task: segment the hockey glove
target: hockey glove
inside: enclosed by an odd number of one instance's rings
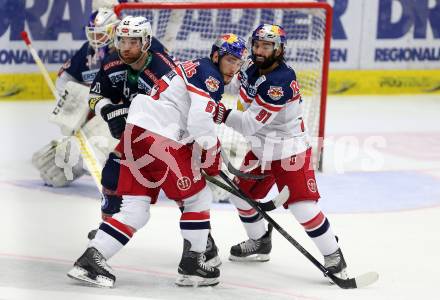
[[[218,141],[216,146],[206,150],[202,148],[201,159],[201,168],[207,175],[212,176],[216,176],[220,174],[222,161],[221,155],[221,151],[220,142]]]
[[[226,109],[225,105],[221,102],[217,104],[214,114],[213,119],[216,124],[219,124],[224,123],[227,117],[231,111],[230,109]]]
[[[106,104],[101,110],[101,114],[103,118],[107,123],[111,134],[114,138],[119,139],[123,132],[125,128],[127,115],[129,109],[126,104],[116,104],[118,105],[110,104]]]

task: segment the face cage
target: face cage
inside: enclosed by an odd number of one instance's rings
[[[98,27],[94,27],[86,26],[85,29],[86,36],[89,42],[89,43],[93,48],[98,49],[106,46],[110,44],[113,40],[114,26],[112,25],[107,25],[109,26]],[[99,35],[103,35],[100,38]]]

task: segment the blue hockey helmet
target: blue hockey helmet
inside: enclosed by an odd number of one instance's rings
[[[220,57],[225,56],[223,55],[229,54],[234,56],[242,60],[246,58],[247,54],[246,43],[243,39],[232,33],[228,33],[220,36],[216,40],[212,47],[211,54],[211,58],[215,51],[218,51]]]

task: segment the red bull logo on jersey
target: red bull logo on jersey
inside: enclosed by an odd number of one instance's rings
[[[211,76],[210,76],[205,80],[205,84],[207,88],[210,92],[215,92],[219,89],[220,83],[218,80]]]
[[[274,86],[270,86],[270,88],[267,93],[267,94],[270,98],[274,100],[278,100],[282,98],[284,95],[282,87]]]

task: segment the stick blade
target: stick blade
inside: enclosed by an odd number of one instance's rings
[[[356,284],[358,288],[360,288],[368,286],[372,284],[378,280],[379,276],[380,275],[376,272],[369,272],[356,277],[355,278]]]
[[[372,284],[377,281],[379,276],[378,273],[374,272],[369,272],[355,277],[354,278],[342,279],[333,275],[329,274],[326,275],[335,283],[335,284],[344,289],[351,289],[362,288]]]

